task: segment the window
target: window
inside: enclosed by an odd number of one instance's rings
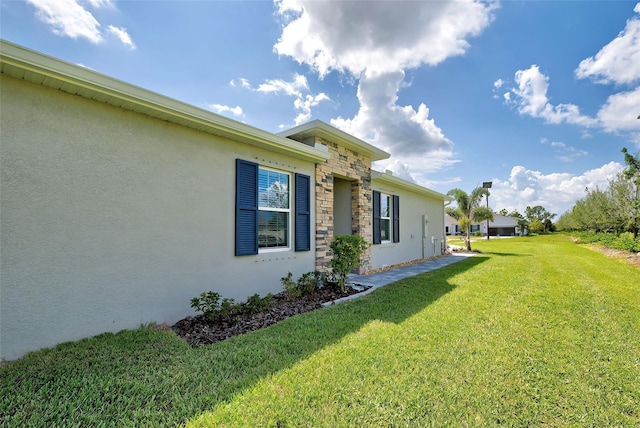
[[[236,204],[235,227],[235,256],[254,255],[261,251],[285,250],[291,248],[291,225],[292,221],[291,196],[291,173],[260,167],[257,163],[236,159]],[[295,251],[310,251],[310,177],[303,174],[295,174],[295,214],[293,222],[295,223]]]
[[[399,220],[399,196],[380,193],[379,191],[373,191],[373,243],[378,244],[388,242],[392,242],[396,243],[400,241]]]
[[[390,242],[390,224],[391,220],[390,203],[390,196],[385,194],[380,194],[381,201],[380,224],[380,236],[381,242]]]
[[[289,232],[290,210],[289,185],[290,177],[288,173],[281,172],[269,169],[259,168],[258,179],[258,247],[262,249],[275,248],[289,248]]]

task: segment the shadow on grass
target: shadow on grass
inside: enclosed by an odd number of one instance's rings
[[[534,256],[532,254],[520,253],[497,252],[488,251],[482,251],[478,254],[491,255],[499,256],[520,257],[530,257]]]
[[[264,378],[289,367],[358,330],[373,320],[401,323],[456,288],[450,281],[452,277],[475,267],[490,257],[479,255],[436,270],[387,285],[366,296],[323,309],[298,315],[268,328],[194,350],[171,333],[143,330],[101,335],[99,343],[91,339],[34,354],[7,371],[7,382],[0,392],[20,399],[11,401],[7,410],[17,416],[14,420],[33,426],[48,426],[63,423],[73,425],[92,425],[109,424],[116,420],[125,425],[172,425],[182,423],[221,403],[228,402],[235,396]]]

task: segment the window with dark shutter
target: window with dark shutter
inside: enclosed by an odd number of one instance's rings
[[[392,218],[393,226],[393,242],[396,243],[400,242],[400,233],[399,218],[400,220],[399,211],[399,195],[393,195],[393,220]]]
[[[373,244],[381,244],[380,222],[381,224],[381,194],[377,191],[373,191]]]
[[[258,164],[240,159],[236,159],[236,199],[235,222],[235,255],[237,256],[258,254]]]
[[[296,172],[295,177],[295,251],[310,251],[310,181],[310,177]]]

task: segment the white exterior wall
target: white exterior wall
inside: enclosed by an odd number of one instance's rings
[[[195,312],[190,307],[190,299],[209,289],[242,302],[249,295],[281,292],[280,278],[291,271],[295,277],[315,269],[315,247],[307,252],[287,251],[254,256],[234,257],[235,158],[241,158],[270,167],[309,175],[314,190],[314,164],[270,152],[5,76],[1,76],[0,101],[2,105],[0,159],[1,164],[0,223],[1,240],[0,269],[0,358],[15,359],[32,350],[105,332],[136,328],[145,322],[172,323]],[[315,224],[313,195],[311,224]]]
[[[428,257],[436,256],[441,254],[441,244],[444,238],[444,201],[392,186],[386,183],[381,184],[372,179],[372,189],[386,194],[399,196],[400,212],[400,242],[396,243],[391,242],[371,245],[372,259],[372,269],[376,269]],[[423,214],[427,216],[429,222],[423,230]],[[423,233],[426,235],[423,240]],[[435,242],[431,242],[433,237]]]

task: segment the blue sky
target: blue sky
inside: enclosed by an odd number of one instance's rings
[[[391,159],[373,165],[377,170],[391,169],[395,175],[444,193],[456,187],[469,192],[484,181],[494,182],[490,201],[492,208],[524,211],[526,206],[540,205],[560,215],[585,195],[585,188],[603,187],[623,166],[622,148],[640,152],[640,13],[640,3],[625,1],[375,1],[232,1],[0,0],[0,35],[3,39],[275,133],[313,119],[323,120],[391,153]]]

